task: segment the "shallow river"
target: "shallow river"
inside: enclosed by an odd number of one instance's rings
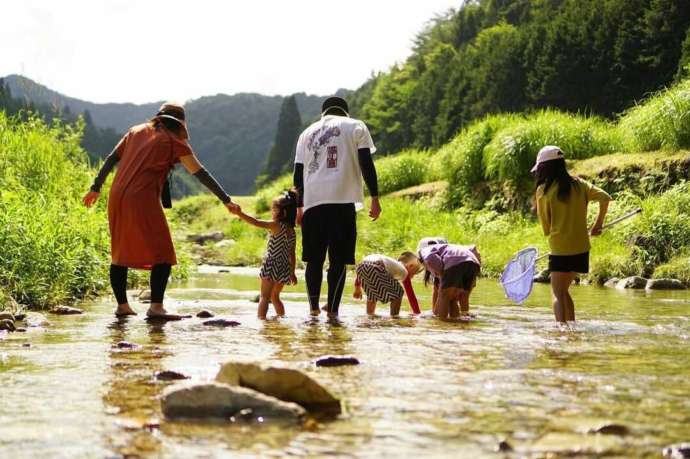
[[[664,445],[690,440],[690,292],[625,292],[592,287],[574,287],[578,324],[575,332],[559,332],[548,305],[548,287],[538,284],[525,306],[509,305],[495,281],[482,280],[472,298],[473,322],[462,324],[442,323],[425,315],[409,318],[405,302],[403,318],[391,320],[383,307],[379,318],[366,318],[363,304],[353,302],[347,290],[339,324],[308,320],[304,284],[289,288],[284,295],[288,317],[261,322],[255,318],[256,304],[250,301],[257,293],[256,270],[215,273],[207,270],[183,285],[173,285],[169,293],[169,307],[190,314],[207,307],[221,317],[241,321],[239,328],[208,329],[196,318],[160,325],[148,325],[141,316],[121,321],[112,318],[110,299],[82,305],[86,313],[80,316],[49,316],[49,326],[29,328],[28,332],[0,336],[0,457],[208,457],[325,456],[358,457],[541,457],[580,456],[659,457]],[[168,422],[161,417],[159,395],[170,383],[156,382],[154,372],[170,368],[190,375],[194,381],[212,380],[221,362],[236,359],[283,363],[305,370],[344,401],[345,413],[336,420],[306,427],[262,424]],[[355,367],[315,368],[312,360],[326,354],[352,354],[362,361]],[[627,427],[627,436],[587,433],[608,422]],[[140,345],[137,350],[115,349],[112,345],[123,340]],[[430,291],[417,284],[417,292],[428,309]],[[506,439],[515,452],[497,453],[499,441]],[[146,305],[134,303],[142,313]]]

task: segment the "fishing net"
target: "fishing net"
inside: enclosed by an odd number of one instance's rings
[[[526,248],[517,253],[515,257],[507,264],[502,274],[500,281],[505,291],[507,297],[516,303],[520,304],[531,294],[536,266],[536,260],[538,252],[536,248]]]

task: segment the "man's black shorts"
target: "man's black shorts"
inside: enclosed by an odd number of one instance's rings
[[[324,204],[310,208],[304,213],[302,223],[302,261],[307,262],[320,262],[324,260],[327,252],[330,264],[355,264],[356,232],[356,212],[354,203],[346,204]]]

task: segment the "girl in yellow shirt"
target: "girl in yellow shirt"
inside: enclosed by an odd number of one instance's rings
[[[605,191],[581,179],[571,176],[567,170],[563,153],[558,146],[545,146],[539,151],[536,163],[532,170],[536,178],[536,199],[538,216],[544,232],[548,239],[550,248],[549,267],[551,282],[553,307],[556,320],[561,323],[575,320],[574,304],[569,292],[569,288],[578,273],[587,273],[589,269],[589,254],[590,246],[589,235],[595,236],[600,235],[611,198]],[[587,206],[590,201],[599,201],[599,212],[594,226],[588,232],[587,223]]]

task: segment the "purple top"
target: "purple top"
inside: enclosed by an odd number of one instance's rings
[[[481,267],[481,257],[475,245],[470,245],[466,246],[451,244],[437,244],[426,247],[420,251],[420,257],[425,267],[436,277],[441,277],[444,270],[464,262],[473,262]]]

